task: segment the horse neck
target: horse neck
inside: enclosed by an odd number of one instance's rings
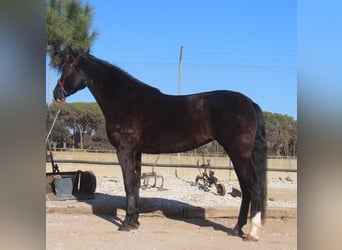
[[[115,108],[122,108],[122,105],[124,105],[123,101],[127,101],[135,95],[145,91],[145,90],[154,91],[159,91],[139,81],[115,66],[92,57],[87,57],[81,59],[78,65],[89,77],[87,85],[89,89],[102,109],[103,113],[106,113],[106,111]]]

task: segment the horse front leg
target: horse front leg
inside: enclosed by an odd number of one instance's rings
[[[141,223],[138,222],[139,212],[138,201],[139,203],[139,194],[141,171],[141,153],[128,150],[118,150],[118,157],[122,170],[126,195],[126,215],[122,226],[118,227],[120,231],[129,231],[133,229],[137,229]]]

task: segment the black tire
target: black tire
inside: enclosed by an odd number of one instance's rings
[[[224,185],[222,184],[217,184],[217,192],[219,195],[224,196],[226,193],[226,189]]]
[[[90,194],[94,194],[96,189],[96,178],[93,172],[91,171],[84,171],[86,172],[81,172],[80,185],[80,191],[81,193]]]

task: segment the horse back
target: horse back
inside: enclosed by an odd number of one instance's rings
[[[215,139],[231,136],[237,133],[241,133],[241,129],[247,128],[247,124],[255,124],[255,113],[250,99],[240,93],[229,91],[215,91],[191,95],[179,96],[160,95],[146,101],[145,105],[146,111],[140,127],[141,133],[141,144],[142,150],[150,153],[154,153],[165,152],[163,153],[185,151],[205,144]],[[256,127],[252,126],[251,130],[255,132]]]

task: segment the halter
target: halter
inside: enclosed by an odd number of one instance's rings
[[[58,86],[59,85],[61,93],[64,99],[66,98],[67,94],[66,90],[64,88],[64,83],[67,77],[71,74],[73,67],[75,67],[79,61],[80,58],[83,53],[80,53],[76,58],[72,57],[73,58],[73,62],[70,65],[62,80],[60,78],[57,82]]]
[[[83,53],[79,54],[76,58],[71,57],[74,59],[72,63],[70,65],[66,73],[63,78],[63,80],[59,79],[57,82],[61,89],[62,89],[63,93],[67,93],[66,92],[64,89],[64,83],[67,77],[70,75],[73,68],[74,67],[76,66],[79,61],[80,58]]]

